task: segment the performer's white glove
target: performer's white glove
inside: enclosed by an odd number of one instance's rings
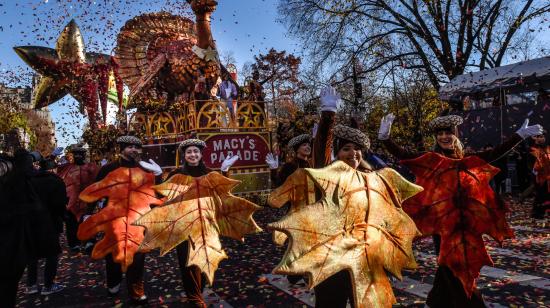
[[[156,176],[158,176],[162,174],[162,170],[160,166],[155,162],[151,159],[149,159],[149,163],[148,163],[144,161],[140,161],[139,164],[145,169],[151,172]]]
[[[327,111],[336,112],[337,109],[340,104],[341,98],[340,100],[340,96],[332,86],[328,86],[321,90],[320,100],[321,102],[321,111]]]
[[[86,221],[89,217],[90,218],[91,215],[83,215],[82,218],[82,222]]]
[[[515,132],[524,139],[534,136],[538,135],[543,134],[543,130],[542,126],[538,124],[530,126],[528,125],[529,123],[529,119],[526,119],[521,127]]]
[[[56,147],[52,153],[50,154],[53,156],[61,156],[59,155],[63,154],[63,152],[64,148],[62,147]]]
[[[279,165],[278,158],[278,156],[274,156],[272,153],[268,153],[265,160],[268,165],[270,169],[277,169]]]
[[[533,167],[532,171],[533,175],[537,176],[538,174],[538,173]]]
[[[233,155],[235,156],[228,156],[222,163],[221,168],[220,168],[222,172],[227,172],[232,165],[239,159],[239,156],[237,155]]]
[[[390,113],[382,117],[378,134],[378,139],[381,140],[388,140],[390,136],[391,127],[395,117],[392,113]]]

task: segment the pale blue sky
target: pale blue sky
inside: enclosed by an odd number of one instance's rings
[[[87,51],[100,51],[108,53],[114,46],[117,33],[120,28],[128,19],[141,13],[165,10],[175,13],[184,13],[177,3],[184,3],[184,0],[154,0],[120,1],[99,0],[93,1],[56,1],[52,0],[28,1],[0,0],[0,69],[3,76],[2,81],[12,83],[29,84],[28,79],[16,80],[21,76],[27,76],[31,70],[13,51],[11,47],[21,45],[33,45],[54,47],[58,36],[65,25],[74,18],[79,26],[85,39]],[[238,70],[246,61],[252,61],[254,55],[265,52],[272,47],[279,50],[285,50],[297,54],[300,50],[294,41],[286,37],[286,29],[276,21],[277,14],[276,10],[277,0],[219,0],[219,5],[213,16],[212,27],[219,51],[222,55],[228,51],[232,51],[237,61]],[[73,143],[80,134],[80,130],[85,121],[77,111],[76,102],[71,98],[67,98],[49,107],[57,127],[56,134],[58,145],[63,146]],[[127,2],[132,4],[120,4]]]

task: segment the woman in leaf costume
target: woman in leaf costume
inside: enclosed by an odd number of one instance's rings
[[[532,136],[533,143],[530,149],[530,165],[535,177],[535,198],[532,213],[532,217],[538,219],[543,219],[547,210],[550,209],[550,145],[546,145],[546,139],[544,134]]]
[[[184,289],[189,302],[190,306],[195,307],[206,307],[202,294],[204,289],[204,280],[208,278],[203,276],[202,269],[195,265],[188,266],[188,261],[190,253],[190,244],[188,240],[184,240],[176,246],[179,265]],[[172,171],[167,177],[165,184],[170,185],[168,181],[176,175],[183,175],[190,176],[194,178],[205,176],[213,170],[206,167],[202,158],[202,150],[206,147],[206,143],[199,139],[187,139],[180,144],[178,149],[184,158],[184,163],[181,167]],[[227,157],[222,164],[221,169],[223,175],[227,176],[230,167],[239,159],[237,155],[232,157]],[[168,200],[173,199],[176,195],[169,195]]]
[[[279,221],[269,224],[270,228],[283,233],[290,238],[286,252],[274,273],[290,275],[306,275],[310,286],[314,288],[316,307],[346,307],[348,302],[355,307],[390,307],[396,301],[385,271],[401,278],[401,268],[412,268],[416,266],[412,252],[412,239],[419,234],[413,222],[401,209],[400,202],[421,191],[420,187],[408,182],[396,172],[388,168],[374,173],[362,157],[362,152],[369,148],[369,138],[358,129],[334,124],[339,95],[330,87],[323,90],[321,96],[321,119],[314,142],[314,166],[320,169],[299,169],[289,176],[284,184],[270,194],[268,202],[272,207],[279,207],[290,201],[291,205],[289,213]],[[332,153],[338,159],[331,164]]]
[[[382,119],[377,139],[382,140],[388,151],[402,161],[416,176],[416,183],[423,187],[424,191],[404,203],[403,208],[413,219],[424,236],[433,235],[436,255],[439,266],[436,273],[432,290],[428,294],[427,305],[431,307],[485,307],[484,301],[475,283],[482,266],[493,264],[485,249],[481,234],[488,234],[499,242],[514,236],[505,219],[506,208],[489,186],[489,181],[499,170],[489,164],[501,157],[527,137],[540,134],[542,127],[538,125],[528,126],[528,120],[507,141],[491,150],[470,154],[465,154],[458,136],[457,126],[464,120],[458,115],[450,115],[438,117],[431,122],[430,126],[436,140],[434,150],[429,152],[416,152],[403,149],[390,140],[390,131],[394,116],[389,114]]]

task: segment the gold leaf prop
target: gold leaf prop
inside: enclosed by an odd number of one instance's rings
[[[311,181],[322,193],[322,199],[312,204],[302,203],[279,221],[268,225],[272,229],[283,232],[290,238],[289,246],[278,266],[274,269],[274,273],[292,275],[307,275],[310,289],[341,270],[349,270],[352,281],[355,302],[357,307],[389,307],[396,302],[385,270],[400,278],[402,268],[415,268],[416,264],[412,251],[412,240],[420,234],[414,223],[401,208],[401,202],[421,191],[421,187],[409,182],[391,169],[384,169],[378,172],[364,173],[353,169],[343,162],[339,161],[321,169],[304,169],[306,180],[301,172],[294,172],[287,180],[298,185],[309,185],[303,181]],[[288,193],[289,185],[283,185],[275,190],[270,200],[274,206],[303,197]]]
[[[135,225],[146,227],[145,238],[140,249],[146,251],[156,248],[160,248],[162,256],[182,242],[187,240],[190,250],[187,266],[195,265],[205,273],[210,284],[213,284],[214,274],[220,261],[228,257],[220,244],[220,235],[243,241],[245,234],[255,233],[261,231],[251,216],[259,207],[255,204],[231,194],[230,190],[241,182],[227,178],[216,172],[211,172],[204,176],[195,178],[179,174],[173,176],[165,182],[154,187],[156,191],[168,197],[167,201],[161,207],[156,207],[136,221]]]
[[[297,169],[278,189],[270,194],[268,198],[268,203],[273,207],[280,208],[285,204],[290,201],[290,206],[289,213],[293,212],[298,208],[305,205],[313,203],[315,200],[315,194],[313,182],[308,180],[307,173],[304,169]],[[273,241],[278,245],[283,246],[287,239],[286,234],[278,231],[273,231]]]

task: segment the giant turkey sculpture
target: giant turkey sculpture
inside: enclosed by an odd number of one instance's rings
[[[116,57],[120,66],[120,74],[124,81],[130,87],[130,101],[140,101],[144,102],[152,100],[171,102],[180,94],[192,92],[196,80],[200,75],[204,76],[209,84],[214,84],[220,74],[220,67],[218,55],[212,36],[210,25],[210,18],[217,5],[215,0],[188,0],[196,17],[196,23],[185,17],[175,16],[165,12],[146,14],[138,16],[126,22],[117,39]]]

